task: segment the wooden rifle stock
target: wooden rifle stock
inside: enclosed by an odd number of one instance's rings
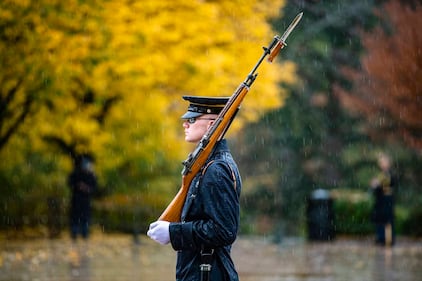
[[[176,195],[158,219],[171,222],[179,222],[181,218],[182,209],[185,202],[189,187],[195,175],[199,172],[206,162],[214,147],[218,140],[221,140],[231,124],[243,100],[257,76],[256,71],[266,56],[269,56],[268,61],[272,62],[282,48],[286,45],[285,40],[301,18],[303,13],[301,13],[296,16],[281,38],[276,35],[268,47],[264,47],[264,53],[247,77],[239,86],[230,98],[222,110],[213,124],[207,131],[198,144],[193,152],[190,153],[188,157],[183,163],[184,167],[182,173],[182,183],[181,187]]]
[[[181,187],[176,195],[161,215],[158,220],[160,220],[172,222],[178,222],[180,221],[180,217],[185,200],[188,192],[189,186],[192,181],[195,174],[191,173],[182,176],[182,183]]]

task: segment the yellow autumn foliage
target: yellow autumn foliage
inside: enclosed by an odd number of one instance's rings
[[[262,47],[270,43],[274,35],[284,32],[272,30],[268,20],[278,16],[284,0],[244,0],[194,1],[190,0],[100,1],[62,1],[58,0],[22,1],[6,1],[0,3],[0,20],[3,27],[7,21],[13,23],[3,31],[25,37],[25,44],[17,44],[13,53],[7,43],[0,43],[1,58],[8,56],[9,68],[3,66],[0,71],[2,95],[24,77],[19,96],[34,90],[37,102],[31,114],[18,132],[30,140],[31,147],[27,148],[16,138],[10,141],[9,146],[21,151],[28,149],[35,150],[45,154],[59,154],[57,163],[63,164],[68,155],[60,154],[60,149],[50,142],[46,141],[46,137],[53,137],[73,146],[77,152],[92,152],[96,157],[99,174],[126,166],[150,170],[139,172],[144,175],[162,167],[163,163],[179,163],[187,154],[187,148],[183,142],[180,117],[188,105],[181,99],[181,95],[229,96],[246,77],[263,53]],[[286,94],[279,84],[295,82],[295,67],[293,63],[282,60],[282,52],[276,62],[269,64],[264,62],[258,71],[259,75],[244,102],[241,110],[229,133],[238,132],[244,123],[254,121],[266,111],[282,106]],[[11,157],[10,150],[2,150],[3,157]],[[69,160],[63,169],[68,170],[71,166]],[[105,110],[108,101],[111,105]]]

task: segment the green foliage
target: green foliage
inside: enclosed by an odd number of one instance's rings
[[[332,191],[334,202],[335,224],[335,230],[337,234],[344,235],[373,235],[374,231],[374,226],[370,219],[374,202],[369,192],[358,192],[345,189]],[[421,236],[421,230],[418,223],[421,218],[421,209],[419,205],[411,208],[402,204],[395,204],[394,209],[394,223],[395,233],[398,235],[402,235]]]
[[[374,226],[370,220],[370,216],[372,208],[372,201],[368,195],[369,194],[355,194],[353,195],[339,197],[334,200],[335,226],[335,230],[336,234],[343,235],[366,235],[373,234],[374,230]]]
[[[352,116],[341,107],[335,92],[338,87],[351,88],[351,81],[340,71],[344,66],[359,69],[361,55],[366,51],[362,48],[359,35],[361,30],[370,29],[378,23],[373,11],[383,1],[288,1],[283,10],[284,18],[274,20],[273,24],[276,29],[281,30],[285,28],[284,17],[304,12],[303,19],[289,38],[287,47],[282,50],[280,56],[296,62],[299,82],[291,88],[291,93],[282,108],[266,113],[258,121],[245,127],[242,134],[236,135],[233,147],[243,175],[245,202],[252,202],[258,193],[270,198],[277,198],[277,203],[269,199],[264,209],[254,209],[254,213],[259,212],[265,214],[267,209],[274,209],[272,216],[284,221],[286,231],[295,234],[300,232],[298,221],[303,220],[302,210],[311,191],[317,188],[332,189],[351,187],[356,191],[367,191],[370,179],[377,173],[376,155],[380,152],[385,152],[393,158],[394,168],[399,180],[396,196],[398,203],[408,207],[417,204],[415,195],[422,191],[422,179],[419,170],[422,161],[421,156],[401,143],[394,143],[387,139],[372,140],[364,132],[360,120]],[[364,219],[365,214],[356,211],[355,226]],[[368,206],[362,203],[362,212],[367,211]],[[345,202],[342,210],[349,206]],[[348,230],[353,227],[344,225]],[[363,231],[368,228],[363,224]]]
[[[405,218],[401,226],[403,234],[414,236],[418,236],[418,237],[422,236],[422,226],[420,222],[422,221],[422,210],[421,203],[410,208],[409,212],[408,210],[408,214]],[[421,199],[418,201],[421,202]]]

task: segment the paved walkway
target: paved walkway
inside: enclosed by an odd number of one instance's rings
[[[240,237],[233,247],[233,257],[239,273],[241,281],[394,281],[415,281],[422,280],[422,242],[399,238],[397,245],[392,248],[375,247],[369,240],[346,240],[340,239],[330,243],[308,243],[299,239],[284,239],[281,244],[275,245],[262,238],[250,238]],[[124,281],[135,280],[158,281],[174,280],[175,253],[170,246],[162,246],[152,241],[145,236],[140,236],[140,243],[135,244],[131,236],[94,234],[89,241],[79,241],[75,244],[68,238],[54,240],[40,239],[21,241],[0,241],[0,281]]]

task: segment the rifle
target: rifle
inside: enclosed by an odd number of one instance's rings
[[[204,135],[193,151],[189,154],[187,159],[182,162],[184,166],[182,173],[182,183],[181,187],[176,195],[161,215],[158,220],[173,222],[179,222],[181,218],[181,214],[190,184],[195,176],[200,170],[205,163],[212,151],[216,143],[223,138],[235,116],[243,100],[257,76],[256,71],[266,56],[268,56],[267,60],[271,63],[278,54],[280,50],[286,46],[286,39],[301,19],[303,12],[301,12],[294,19],[281,37],[276,35],[268,47],[263,47],[264,52],[256,64],[243,82],[238,87],[229,99],[213,124]]]

